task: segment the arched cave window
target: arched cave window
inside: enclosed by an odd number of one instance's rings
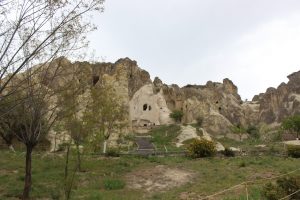
[[[216,101],[216,105],[217,104],[220,102]]]
[[[150,105],[149,106],[148,110],[150,111],[152,108]]]
[[[220,112],[222,109],[220,106],[219,108],[218,108]]]
[[[149,105],[145,104],[143,106],[143,111],[146,111],[148,106]]]
[[[95,86],[99,80],[99,76],[93,76],[93,86]]]

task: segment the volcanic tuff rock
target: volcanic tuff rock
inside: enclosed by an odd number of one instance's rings
[[[289,80],[288,84],[282,83],[277,89],[269,88],[266,92],[255,96],[252,101],[243,102],[238,93],[238,89],[231,80],[225,78],[222,83],[209,81],[204,85],[187,85],[183,87],[176,85],[166,85],[157,77],[152,81],[148,72],[138,67],[137,62],[128,58],[120,59],[114,63],[105,63],[71,62],[64,58],[60,58],[53,65],[59,65],[63,75],[50,80],[43,79],[44,83],[54,89],[58,88],[71,81],[75,81],[78,83],[85,83],[88,87],[92,87],[104,81],[114,87],[121,101],[128,106],[128,126],[125,132],[144,132],[153,127],[159,125],[175,123],[168,115],[175,110],[181,110],[184,114],[182,121],[184,123],[195,123],[199,117],[203,119],[202,127],[210,134],[216,137],[221,137],[231,134],[231,126],[239,124],[244,126],[255,125],[261,122],[269,124],[274,124],[278,123],[285,117],[293,114],[300,113],[300,71],[292,74],[288,76]],[[89,96],[88,89],[83,92],[82,104],[84,105],[86,100]],[[77,72],[75,80],[71,73],[80,69],[78,74]],[[117,139],[118,135],[111,137]]]
[[[300,71],[292,74],[288,76],[289,80],[288,84],[282,83],[277,89],[269,88],[266,92],[255,96],[252,101],[243,102],[238,92],[237,86],[229,79],[225,78],[222,83],[209,81],[204,85],[188,85],[181,87],[175,84],[169,85],[164,84],[157,76],[152,82],[148,72],[138,67],[137,62],[127,58],[117,60],[115,63],[100,63],[76,62],[72,63],[65,59],[61,62],[62,68],[84,68],[84,75],[81,76],[79,81],[84,81],[92,86],[103,80],[113,85],[124,104],[128,105],[128,120],[129,130],[140,132],[141,129],[146,130],[154,126],[159,125],[174,123],[168,115],[175,110],[181,110],[184,114],[182,121],[184,123],[195,123],[198,117],[203,118],[203,126],[209,134],[216,136],[225,136],[231,133],[230,128],[234,125],[240,124],[245,126],[258,124],[260,121],[269,124],[280,122],[286,116],[300,112]],[[61,84],[62,79],[55,81]],[[64,80],[67,81],[67,76]]]
[[[259,121],[262,121],[268,124],[276,123],[280,123],[285,117],[296,114],[300,114],[300,70],[288,76],[289,81],[286,85],[286,83],[282,83],[276,88],[271,87],[266,90],[266,92],[255,96],[252,101],[256,101],[259,106]]]

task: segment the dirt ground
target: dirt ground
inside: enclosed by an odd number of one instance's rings
[[[186,184],[186,183],[191,182],[194,174],[193,172],[188,171],[176,168],[170,168],[163,165],[158,165],[152,168],[137,170],[126,175],[127,185],[128,188],[133,189],[142,189],[148,192],[158,192],[163,191]]]

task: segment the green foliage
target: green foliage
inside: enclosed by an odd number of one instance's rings
[[[174,144],[175,144],[176,137],[180,134],[180,126],[178,125],[165,125],[158,127],[151,130],[149,133],[152,136],[151,141],[152,142],[155,144],[156,148],[158,148],[162,150],[164,150],[164,146],[165,146],[169,149],[176,148]]]
[[[120,155],[120,153],[118,149],[114,148],[109,148],[106,153],[105,156],[110,157],[119,157]]]
[[[181,122],[183,116],[183,112],[179,110],[174,110],[171,114],[170,112],[170,117],[176,121],[177,122]]]
[[[244,161],[242,161],[239,165],[240,168],[246,167],[246,162]]]
[[[283,121],[282,123],[282,127],[284,130],[288,130],[296,133],[297,134],[297,138],[299,138],[300,128],[300,115],[296,115],[289,117],[284,120]]]
[[[113,179],[105,179],[103,182],[104,188],[107,190],[116,190],[123,189],[125,186],[125,182],[123,180]]]
[[[200,127],[202,126],[204,118],[202,116],[198,116],[196,119],[197,122],[197,126]]]
[[[117,94],[113,87],[104,83],[94,86],[91,90],[91,99],[88,103],[83,117],[86,123],[86,131],[91,132],[91,137],[89,138],[89,142],[95,141],[99,143],[99,138],[104,140],[108,140],[113,131],[119,131],[126,126],[126,121],[125,123],[126,117],[128,112],[126,107],[123,103],[121,98]]]
[[[246,130],[247,133],[252,137],[256,139],[259,139],[260,137],[259,129],[255,126],[254,125],[250,125]]]
[[[296,158],[300,158],[300,146],[298,145],[287,145],[287,152],[288,156],[290,156]]]
[[[226,146],[225,150],[221,151],[222,154],[227,157],[234,157],[235,155],[234,151],[233,151],[227,147]]]
[[[242,141],[242,136],[244,132],[245,134],[246,130],[241,124],[237,124],[237,125],[231,127],[231,131],[235,134],[238,134],[240,138],[240,141]]]
[[[193,158],[206,157],[210,157],[215,155],[216,153],[216,147],[214,142],[204,139],[195,139],[188,147],[188,155]]]
[[[275,200],[280,199],[297,191],[300,189],[300,176],[298,175],[291,177],[287,177],[279,178],[276,182],[276,184],[272,183],[267,183],[264,187],[262,193],[263,196],[268,200]],[[299,192],[288,198],[292,200],[296,200],[300,199],[300,194]]]

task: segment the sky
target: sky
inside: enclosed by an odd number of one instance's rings
[[[104,13],[93,17],[93,22],[98,26],[98,30],[89,35],[91,49],[94,49],[95,59],[107,62],[114,62],[120,58],[128,57],[137,61],[138,65],[150,73],[152,80],[157,76],[166,84],[177,84],[181,86],[189,84],[204,84],[208,81],[222,82],[223,78],[230,78],[238,87],[238,91],[243,100],[251,100],[254,95],[263,92],[269,87],[277,87],[280,83],[288,81],[287,75],[300,70],[300,0],[294,0],[155,0],[106,0],[104,4]]]

